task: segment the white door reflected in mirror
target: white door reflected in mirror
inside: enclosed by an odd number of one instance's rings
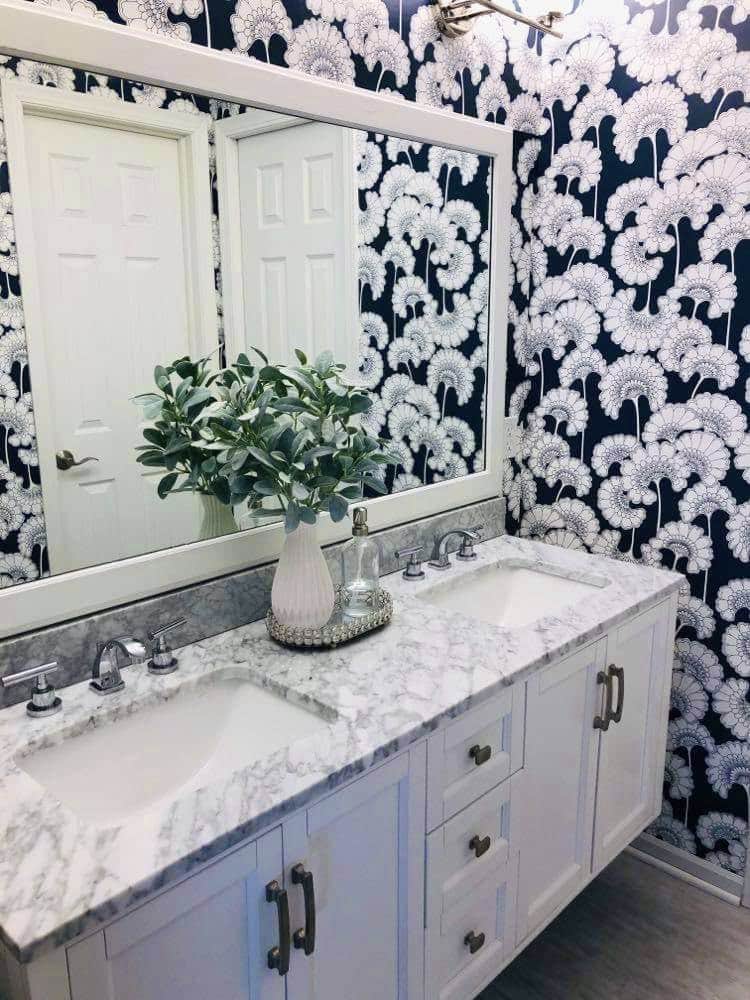
[[[42,115],[25,118],[35,250],[34,261],[23,258],[24,278],[36,282],[44,319],[31,334],[34,366],[43,351],[47,377],[34,380],[34,399],[39,433],[50,565],[55,574],[194,540],[200,517],[199,497],[183,494],[169,507],[156,494],[159,472],[136,464],[134,448],[142,442],[142,418],[131,398],[137,387],[150,384],[154,367],[163,357],[215,350],[217,333],[202,326],[187,288],[201,277],[189,253],[190,233],[198,216],[190,197],[189,165],[182,156],[179,137],[159,134],[158,126],[147,132],[123,104],[109,126]],[[212,272],[204,268],[203,283],[213,284]],[[14,186],[24,182],[14,175]]]
[[[348,380],[356,383],[359,357],[356,251],[357,188],[355,181],[354,131],[329,124],[252,110],[216,123],[223,268],[232,274],[224,289],[225,335],[229,359],[256,346],[278,362],[295,363],[294,348],[301,348],[311,359],[330,349],[338,362],[345,364]]]

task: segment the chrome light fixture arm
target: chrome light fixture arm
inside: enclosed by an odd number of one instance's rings
[[[497,3],[493,0],[437,0],[440,28],[450,37],[457,37],[466,33],[471,29],[473,19],[495,12],[534,29],[561,39],[563,34],[554,28],[563,17],[562,12],[550,11],[537,20]]]

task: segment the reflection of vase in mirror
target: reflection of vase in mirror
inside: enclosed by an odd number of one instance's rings
[[[335,597],[334,588],[328,567],[317,539],[316,526],[300,523],[296,529],[286,535],[272,587],[272,604],[274,615],[282,625],[298,628],[320,628],[327,623],[333,612]]]
[[[207,540],[236,532],[238,528],[235,521],[232,507],[224,504],[215,496],[201,493],[201,501],[202,519],[199,531],[199,540]]]

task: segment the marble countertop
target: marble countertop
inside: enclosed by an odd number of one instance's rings
[[[23,963],[102,924],[189,871],[416,740],[440,725],[677,590],[683,578],[673,573],[505,536],[478,545],[475,563],[454,563],[449,576],[427,568],[426,579],[414,584],[395,574],[385,580],[394,597],[394,619],[386,628],[335,650],[296,653],[269,641],[262,620],[182,648],[178,672],[160,678],[148,674],[144,666],[125,668],[126,690],[102,699],[82,683],[63,689],[63,713],[45,720],[28,720],[22,703],[0,712],[0,937]],[[206,682],[218,669],[250,680],[294,702],[310,705],[328,721],[324,729],[202,788],[189,787],[117,826],[105,828],[82,821],[25,773],[17,762],[35,749],[50,746]],[[524,627],[508,628],[484,624],[418,599],[427,588],[500,561],[540,568],[565,577],[598,584],[584,600]]]

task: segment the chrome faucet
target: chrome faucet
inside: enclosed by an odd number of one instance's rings
[[[101,695],[114,693],[124,688],[124,682],[121,675],[121,667],[145,662],[147,653],[144,644],[131,636],[123,636],[110,639],[105,643],[99,645],[94,663],[91,682],[89,686],[92,690]],[[119,658],[121,652],[127,658],[121,664]]]
[[[448,543],[453,536],[458,536],[462,539],[460,548],[457,554],[457,558],[468,561],[475,559],[474,544],[480,540],[481,524],[468,529],[455,529],[447,532],[443,535],[436,538],[433,556],[429,563],[431,567],[442,570],[450,569],[451,563],[448,552]]]

